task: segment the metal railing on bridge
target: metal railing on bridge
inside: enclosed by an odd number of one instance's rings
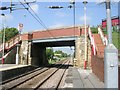
[[[17,44],[21,41],[21,35],[16,35],[16,36],[10,39],[9,41],[5,42],[4,46],[4,50],[8,50],[15,46]],[[8,51],[5,55],[0,58],[1,63],[4,63],[4,59],[9,55],[9,53]],[[0,47],[0,52],[3,51],[3,44],[1,44]],[[1,52],[1,54],[2,54],[2,53]]]
[[[16,36],[10,39],[9,41],[5,42],[5,43],[4,46],[5,44],[4,49],[7,50],[8,50],[14,46],[21,41],[21,35],[16,35]],[[3,49],[3,44],[1,44],[0,47],[0,51],[4,50]]]

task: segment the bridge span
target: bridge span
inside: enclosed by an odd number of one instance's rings
[[[16,46],[20,49],[18,50],[19,56],[19,64],[24,64],[35,65],[39,66],[48,64],[48,62],[46,58],[46,47],[56,47],[69,46],[73,46],[78,49],[75,49],[76,55],[76,59],[78,55],[78,51],[80,51],[80,48],[78,48],[80,43],[79,38],[82,36],[84,36],[84,27],[82,26],[77,26],[75,27],[69,27],[53,29],[48,30],[44,31],[44,30],[42,31],[40,30],[27,33],[19,35],[10,40],[11,41],[6,42],[5,46],[5,50],[7,51],[11,51],[13,47],[14,48]],[[15,61],[15,56],[9,55],[9,56],[13,57],[12,59],[14,58]],[[14,63],[16,62],[14,61],[9,59],[10,62],[11,60],[13,64]],[[8,59],[6,58],[5,63],[7,63]],[[14,52],[15,53],[16,53],[16,48]],[[83,47],[81,48],[84,48],[84,44]],[[2,48],[0,49],[1,51],[2,49]]]

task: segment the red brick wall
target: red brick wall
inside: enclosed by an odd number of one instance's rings
[[[119,23],[119,19],[118,18],[114,18],[112,19],[111,20],[113,26],[120,24]],[[106,26],[106,20],[104,21],[102,21],[102,28],[105,28]]]
[[[84,28],[77,27],[73,28],[75,27],[68,27],[70,28],[66,28],[54,29],[42,31],[35,31],[31,33],[33,34],[25,33],[27,34],[22,34],[21,39],[22,37],[22,40],[38,39],[40,39],[43,38],[41,39],[48,38],[54,38],[61,37],[74,36],[79,36],[85,33],[83,32],[85,31]],[[87,28],[87,32],[88,34],[88,30]]]
[[[100,80],[104,82],[104,63],[103,58],[99,58],[96,56],[92,56],[92,60],[91,63],[92,67],[92,71]],[[118,73],[118,82],[119,90],[120,90],[120,66],[119,64]]]
[[[104,63],[103,58],[99,58],[96,56],[92,56],[91,64],[92,66],[92,72],[101,80],[99,81],[104,81]]]
[[[21,37],[22,40],[31,40],[33,37],[33,35],[28,33],[24,34],[22,34]]]
[[[81,30],[81,34],[83,34],[84,36],[85,32],[85,29],[83,28],[79,29]],[[89,28],[86,29],[87,31],[86,33],[88,33],[88,29]]]
[[[37,39],[46,38],[51,38],[56,37],[57,38],[58,37],[63,37],[72,36],[76,35],[74,36],[79,36],[80,35],[80,31],[79,27],[75,27],[75,31],[73,27],[71,28],[72,27],[68,28],[64,28],[56,29],[45,31],[37,31],[33,32],[33,39]]]

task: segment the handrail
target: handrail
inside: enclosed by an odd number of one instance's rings
[[[103,32],[99,26],[98,28],[98,34],[100,34],[100,36],[104,45],[107,45],[108,43],[108,41],[106,37],[105,37]]]
[[[108,41],[107,37],[103,37],[105,38],[105,45],[108,45]]]
[[[94,38],[91,31],[90,27],[89,26],[88,32],[90,39],[93,50],[93,54],[96,55],[96,46],[94,40]]]
[[[4,49],[9,49],[20,41],[21,41],[21,35],[16,35],[16,36],[12,38],[8,41],[6,42],[4,47],[6,48]],[[0,47],[0,51],[2,51],[2,47],[3,47],[1,43]]]
[[[93,39],[93,45],[94,55],[96,55],[96,45],[95,44],[94,37],[92,37]]]

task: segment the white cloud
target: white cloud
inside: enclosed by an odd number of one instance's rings
[[[87,24],[90,24],[91,20],[91,17],[87,16],[86,15],[86,20]],[[82,22],[84,22],[84,16],[82,16],[78,19]]]
[[[0,15],[0,29],[3,28],[3,24],[5,24],[6,27],[7,25],[7,23],[12,21],[13,20],[13,16],[10,14],[5,14],[5,17]]]
[[[6,17],[6,18],[8,21],[12,21],[13,20],[13,16],[11,14],[7,14]]]
[[[62,17],[69,16],[67,14],[63,12],[58,11],[54,14],[57,16]]]
[[[97,3],[105,2],[107,0],[96,0]]]
[[[9,22],[13,20],[13,16],[10,14],[6,14],[5,17],[0,15],[0,21],[5,20],[7,22]]]
[[[53,25],[48,28],[57,28],[65,26],[65,25],[61,23],[57,23]]]
[[[31,8],[35,11],[33,12],[38,13],[39,9],[39,6],[36,4],[32,5],[31,4]]]

